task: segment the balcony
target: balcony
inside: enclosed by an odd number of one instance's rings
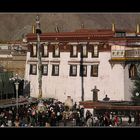
[[[111,60],[125,60],[123,61],[130,60],[140,60],[140,49],[136,49],[134,50],[115,50],[111,51]]]
[[[111,51],[111,58],[124,58],[125,56],[125,50],[115,50]]]
[[[134,63],[139,63],[140,61],[140,49],[134,49],[136,50],[132,49],[134,50],[112,50],[111,53],[111,59],[109,61],[112,67],[115,65],[113,64],[120,64],[125,68],[126,65],[133,62]]]
[[[140,58],[140,49],[136,49],[138,50],[126,50],[125,53],[125,57],[128,58]]]

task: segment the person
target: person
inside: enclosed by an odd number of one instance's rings
[[[64,111],[63,114],[63,118],[62,119],[64,123],[64,126],[67,126],[67,122],[69,121],[69,111]]]
[[[84,116],[81,116],[81,126],[84,126],[85,124],[85,120]]]
[[[77,103],[75,102],[74,106],[73,104],[73,109],[76,110],[77,108]]]
[[[88,109],[86,112],[86,122],[91,115],[91,113]]]
[[[96,119],[97,118],[93,117],[93,126],[96,126]]]
[[[12,120],[8,119],[8,124],[7,122],[8,127],[12,127]]]
[[[56,116],[55,112],[52,112],[50,120],[50,125],[52,126],[56,126],[56,118],[55,114]]]
[[[115,126],[118,126],[119,120],[118,116],[116,115],[114,119],[114,122]]]
[[[87,119],[86,126],[89,127],[93,126],[93,122],[92,115]]]
[[[134,117],[134,121],[136,126],[139,126],[140,120],[139,113],[137,111]]]
[[[59,111],[56,113],[56,118],[57,124],[58,126],[61,119],[61,113]]]
[[[4,123],[2,123],[2,125],[0,127],[5,127]]]
[[[122,117],[120,115],[119,120],[119,125],[122,125],[123,121],[122,123]]]
[[[19,127],[19,120],[17,118],[14,123],[15,125],[15,127]]]
[[[45,127],[51,127],[49,122],[46,122],[45,125]]]
[[[109,126],[110,119],[109,118],[105,113],[104,118],[104,124],[105,126]]]
[[[127,116],[129,117],[128,121],[128,125],[131,125],[132,122],[131,115]]]

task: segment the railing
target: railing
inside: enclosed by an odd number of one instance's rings
[[[111,57],[115,58],[118,57],[125,57],[125,50],[113,50],[111,53]]]
[[[138,50],[126,50],[125,53],[125,57],[140,57],[140,49],[136,49]]]
[[[140,58],[140,49],[135,49],[137,50],[115,50],[111,51],[111,57],[114,58]]]

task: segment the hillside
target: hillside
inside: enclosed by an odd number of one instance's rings
[[[40,15],[41,26],[42,32],[54,32],[54,31],[56,24],[59,26],[61,32],[66,31],[73,31],[77,29],[81,28],[81,24],[83,23],[85,28],[93,29],[100,28],[111,28],[111,23],[115,23],[116,24],[116,28],[122,29],[126,29],[135,30],[136,28],[136,24],[140,22],[140,14],[131,14],[133,13],[128,14],[122,13],[124,14],[118,13],[115,14],[111,13],[85,13],[58,13],[31,13],[1,13],[0,16],[0,30],[1,28],[0,35],[0,40],[14,40],[21,39],[23,35],[28,33],[32,31],[32,26],[35,22],[35,19],[36,15]]]

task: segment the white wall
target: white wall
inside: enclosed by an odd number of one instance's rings
[[[111,71],[110,76],[110,93],[111,99],[116,100],[124,100],[124,70],[122,65],[120,64],[115,64]]]
[[[90,76],[91,64],[87,64],[87,77],[84,77],[84,90],[85,94],[84,99],[87,100],[92,100],[92,94],[91,90],[94,88],[95,84],[99,90],[99,100],[101,100],[105,97],[106,93],[110,99],[113,100],[123,100],[125,99],[124,94],[124,71],[123,67],[119,64],[115,64],[113,68],[111,68],[111,66],[108,60],[109,60],[111,56],[110,52],[100,52],[99,54],[99,58],[91,58],[91,53],[88,53],[88,58],[84,58],[84,60],[88,61],[95,61],[95,62],[99,61],[99,70],[98,77],[92,77]],[[66,100],[67,96],[71,96],[74,101],[81,101],[81,77],[79,76],[80,66],[78,63],[77,72],[77,76],[75,77],[70,77],[69,75],[69,71],[70,67],[69,66],[68,61],[76,61],[80,60],[80,53],[78,54],[78,58],[70,58],[70,53],[66,53],[62,52],[61,54],[60,52],[60,58],[52,58],[52,53],[49,53],[49,58],[44,58],[41,60],[50,60],[48,61],[56,60],[60,60],[59,75],[60,76],[51,76],[52,72],[52,65],[53,63],[48,62],[48,76],[44,76],[42,77],[42,81],[43,97],[53,97],[58,99],[62,101]],[[29,64],[32,63],[38,63],[36,62],[26,62],[25,78],[29,81],[31,81],[31,96],[37,97],[38,93],[38,76],[36,75],[29,75]],[[27,61],[28,59],[29,61],[30,57],[29,51],[27,54]]]

